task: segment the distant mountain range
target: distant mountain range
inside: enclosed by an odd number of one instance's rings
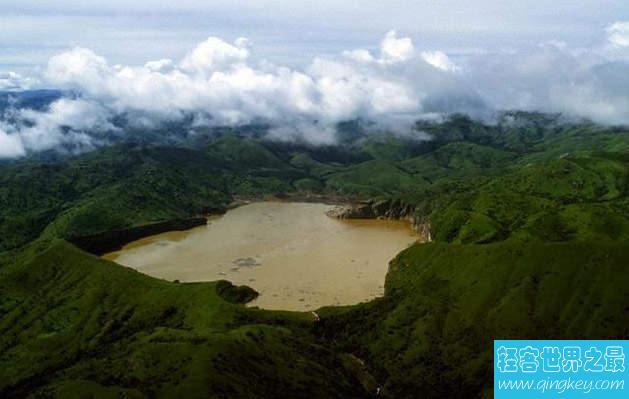
[[[0,91],[0,113],[10,107],[21,108],[26,108],[38,110],[43,110],[54,101],[64,96],[64,92],[59,90],[30,90],[26,91]]]

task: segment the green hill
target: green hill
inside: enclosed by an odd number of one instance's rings
[[[429,244],[417,245],[403,252],[393,261],[387,278],[385,297],[368,304],[344,309],[329,308],[322,312],[322,322],[317,328],[323,342],[334,342],[338,351],[354,353],[367,361],[376,379],[383,382],[383,397],[410,398],[420,391],[425,398],[480,397],[493,389],[493,339],[615,339],[629,336],[629,294],[628,285],[629,243],[537,243],[505,242],[486,245]]]
[[[63,242],[55,242],[45,250],[30,248],[24,253],[22,262],[1,268],[0,284],[3,294],[0,301],[0,397],[17,397],[32,394],[38,397],[119,397],[123,391],[130,397],[147,398],[207,398],[209,393],[214,397],[273,397],[280,386],[285,397],[355,397],[365,394],[360,385],[335,354],[315,341],[306,331],[313,318],[307,314],[275,313],[249,310],[225,300],[235,288],[226,282],[179,284],[150,278],[134,271],[89,255]]]
[[[492,339],[505,338],[627,338],[629,291],[629,185],[629,130],[563,121],[559,115],[514,112],[504,114],[492,123],[482,123],[457,114],[441,122],[417,122],[418,135],[401,137],[383,132],[370,137],[359,122],[343,124],[339,145],[318,147],[297,143],[276,143],[228,129],[224,135],[205,137],[197,148],[123,144],[52,162],[26,160],[0,165],[0,397],[134,397],[141,398],[186,397],[248,398],[259,397],[373,397],[380,386],[380,398],[411,398],[420,392],[427,398],[491,396]],[[256,295],[250,289],[223,282],[180,284],[154,279],[86,253],[69,243],[85,236],[120,235],[125,231],[186,220],[224,209],[236,197],[261,198],[270,194],[396,200],[413,207],[418,218],[429,223],[433,243],[414,245],[394,259],[387,277],[385,297],[359,306],[320,309],[321,322],[309,314],[263,311],[246,308],[240,303]],[[418,140],[429,133],[432,140]]]

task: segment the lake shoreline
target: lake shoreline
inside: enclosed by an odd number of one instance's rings
[[[186,231],[207,224],[207,217],[199,216],[182,219],[177,219],[145,224],[124,229],[112,230],[91,235],[70,238],[68,241],[79,248],[94,255],[101,256],[106,253],[118,250],[130,243],[144,238],[163,233],[178,231]]]
[[[126,245],[132,242],[155,235],[170,232],[190,230],[200,226],[206,225],[209,217],[224,214],[228,211],[241,206],[257,202],[270,202],[319,203],[329,205],[341,205],[350,203],[350,197],[331,194],[291,193],[260,196],[235,196],[229,204],[222,208],[209,207],[206,213],[192,216],[188,218],[173,219],[153,222],[131,227],[106,231],[90,235],[71,237],[66,240],[85,251],[98,256],[121,249]]]
[[[426,242],[431,241],[430,222],[424,218],[418,218],[414,213],[414,207],[396,200],[387,199],[383,200],[366,199],[337,194],[318,194],[302,192],[266,195],[262,196],[235,196],[229,204],[223,208],[209,208],[207,213],[186,218],[161,221],[126,228],[107,231],[91,235],[74,237],[67,240],[72,244],[87,252],[100,256],[106,253],[119,250],[129,243],[158,234],[179,231],[186,231],[201,226],[206,225],[209,217],[224,214],[228,211],[245,205],[260,202],[315,203],[336,206],[326,215],[338,219],[374,219],[405,220],[409,222],[412,228],[420,237],[419,241]]]
[[[342,220],[330,217],[328,213],[335,205],[310,202],[283,201],[268,197],[265,201],[242,201],[224,216],[215,219],[206,227],[194,229],[189,232],[169,232],[138,240],[120,250],[106,254],[105,258],[156,278],[184,283],[221,280],[228,280],[235,284],[250,286],[262,295],[249,305],[278,310],[309,311],[324,306],[345,305],[363,302],[382,295],[389,262],[401,251],[417,241],[417,234],[401,220]]]

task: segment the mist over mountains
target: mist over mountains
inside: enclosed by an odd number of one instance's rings
[[[596,46],[574,49],[561,42],[544,42],[533,49],[491,54],[481,53],[455,57],[437,50],[424,50],[410,39],[392,31],[386,34],[376,50],[360,49],[348,50],[335,57],[315,57],[303,71],[265,61],[252,62],[253,45],[243,37],[230,43],[217,37],[210,37],[192,49],[181,60],[159,59],[138,66],[114,65],[91,49],[75,48],[52,57],[39,77],[22,77],[16,74],[6,75],[4,87],[13,90],[0,95],[0,158],[10,159],[44,151],[82,152],[120,140],[174,142],[217,128],[251,126],[264,126],[257,131],[272,140],[305,142],[316,146],[338,143],[338,123],[362,119],[367,131],[388,131],[422,140],[431,138],[415,128],[418,120],[440,120],[454,113],[463,113],[491,124],[500,119],[501,110],[521,110],[563,114],[568,118],[584,118],[603,124],[629,124],[629,30],[624,22],[609,25]],[[55,87],[53,91],[19,91],[21,78],[27,86]]]

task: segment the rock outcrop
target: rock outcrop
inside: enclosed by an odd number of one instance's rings
[[[428,218],[417,215],[415,207],[398,200],[384,199],[386,200],[371,200],[363,201],[349,205],[338,206],[328,212],[328,216],[339,219],[383,219],[406,220],[410,222],[412,227],[419,235],[422,241],[431,241],[430,226],[430,222]]]

